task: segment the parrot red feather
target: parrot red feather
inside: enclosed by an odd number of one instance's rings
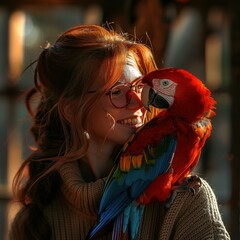
[[[146,205],[154,201],[166,201],[170,196],[174,186],[183,184],[184,182],[196,165],[206,140],[210,135],[212,127],[210,118],[214,115],[215,101],[211,96],[211,93],[198,78],[187,71],[182,69],[172,68],[164,68],[150,73],[143,77],[142,82],[144,85],[142,92],[142,102],[146,109],[154,108],[162,110],[133,134],[124,146],[116,158],[114,167],[109,175],[104,188],[99,210],[99,224],[92,229],[89,234],[88,239],[93,239],[108,231],[108,227],[114,223],[113,232],[113,239],[120,239],[120,236],[128,234],[129,239],[135,239],[143,212]]]

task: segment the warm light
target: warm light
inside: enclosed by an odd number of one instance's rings
[[[7,185],[5,189],[5,195],[6,193],[10,199],[12,196],[12,185],[13,179],[16,173],[19,168],[21,163],[22,149],[20,137],[20,131],[19,127],[15,124],[15,126],[9,129],[9,133],[7,141],[8,141],[8,159],[7,180]],[[9,227],[15,215],[18,212],[20,205],[14,202],[10,202],[10,204],[8,204],[7,217],[7,227],[6,232],[10,231],[9,230]]]
[[[223,78],[222,73],[224,72],[222,71],[223,65],[223,55],[224,45],[223,47],[224,41],[223,34],[224,22],[223,13],[221,10],[217,9],[212,9],[209,13],[207,19],[208,24],[211,31],[207,37],[206,39],[205,52],[206,60],[205,58],[206,68],[206,72],[207,84],[212,90],[216,90],[222,86]]]
[[[22,70],[23,54],[23,48],[24,34],[25,20],[25,16],[24,12],[20,11],[17,11],[11,14],[9,21],[9,52],[8,50],[9,56],[9,76],[10,84],[15,85],[17,82]]]
[[[101,22],[102,18],[102,9],[97,5],[91,5],[90,7],[86,8],[84,15],[84,23],[87,24],[99,24]]]
[[[22,151],[21,141],[20,130],[18,126],[17,125],[9,129],[8,144],[8,180],[8,191],[11,192],[12,192],[12,188],[11,190],[13,178],[19,168],[21,163]]]
[[[212,89],[216,89],[221,86],[222,79],[221,72],[222,49],[221,39],[219,35],[212,35],[207,38],[206,43],[206,73],[207,85]]]

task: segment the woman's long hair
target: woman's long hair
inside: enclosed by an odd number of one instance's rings
[[[25,160],[14,178],[13,187],[16,199],[24,205],[21,215],[23,229],[22,234],[18,239],[46,239],[50,238],[51,230],[43,214],[44,207],[51,203],[52,200],[60,194],[61,179],[57,169],[64,162],[80,160],[86,154],[88,147],[88,138],[84,132],[88,131],[88,121],[91,110],[98,102],[100,98],[121,76],[126,59],[129,53],[133,54],[140,70],[143,75],[156,68],[151,51],[146,46],[127,39],[126,35],[117,33],[112,29],[106,30],[105,28],[95,25],[81,25],[70,29],[61,35],[53,45],[48,44],[43,50],[36,62],[36,66],[34,74],[34,81],[35,85],[26,95],[26,106],[32,118],[31,132],[35,141],[35,148],[30,155]],[[88,93],[95,82],[103,83],[96,93],[92,95]],[[38,103],[33,104],[38,98]]]

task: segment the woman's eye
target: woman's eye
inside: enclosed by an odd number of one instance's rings
[[[140,85],[136,85],[135,90],[136,93],[141,93],[142,90],[144,85],[142,84],[138,84]]]
[[[121,91],[122,93],[121,89],[115,88],[111,90],[111,94],[117,96],[117,95],[121,95]]]

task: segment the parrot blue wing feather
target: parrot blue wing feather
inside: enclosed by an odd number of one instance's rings
[[[90,239],[102,228],[109,223],[118,215],[122,212],[124,208],[122,206],[124,201],[125,202],[129,204],[130,204],[132,200],[127,196],[127,192],[123,192],[117,197],[119,198],[114,199],[100,215],[99,224],[93,228],[89,235],[89,239]]]
[[[122,213],[120,213],[117,217],[114,223],[112,235],[112,240],[119,239],[121,239],[118,237],[122,235],[123,223],[124,214]]]
[[[99,209],[100,214],[112,200],[116,198],[123,192],[131,186],[133,189],[132,183],[140,179],[144,181],[144,180],[148,180],[152,181],[159,175],[167,171],[169,167],[175,151],[177,142],[175,137],[167,136],[161,141],[161,145],[164,145],[165,148],[163,153],[157,155],[160,155],[155,158],[155,164],[145,166],[147,165],[143,160],[143,166],[139,169],[135,169],[127,173],[121,173],[121,176],[117,178],[111,178],[108,186],[104,191],[101,201]],[[121,171],[117,167],[115,171]],[[149,151],[146,148],[145,151]]]
[[[144,210],[145,206],[144,205],[140,205],[135,202],[137,201],[132,201],[134,202],[130,205],[133,205],[130,217],[130,225],[131,233],[130,238],[131,240],[135,239],[136,235],[137,235],[140,223]]]
[[[166,172],[170,166],[171,161],[176,148],[176,139],[171,139],[169,143],[168,148],[164,153],[157,158],[154,165],[148,165],[146,170],[143,168],[134,170],[127,173],[123,173],[121,183],[119,183],[118,179],[114,179],[109,186],[107,190],[103,195],[101,202],[101,207],[99,211],[101,214],[101,210],[107,207],[112,200],[115,199],[119,201],[122,199],[120,197],[122,192],[131,192],[131,196],[133,199],[143,192],[140,186],[145,187],[149,185],[148,181],[152,181],[161,174]]]
[[[116,218],[116,216],[123,212],[125,207],[129,205],[133,200],[136,195],[139,196],[146,188],[151,182],[152,181],[146,181],[138,180],[133,184],[133,188],[137,190],[138,191],[131,192],[130,189],[131,191],[130,187],[128,190],[130,191],[124,191],[108,205],[105,210],[101,213],[98,225],[94,227],[94,229],[90,232],[89,236],[89,240],[90,239],[102,228]]]
[[[156,177],[164,173],[169,169],[176,147],[177,142],[175,137],[171,136],[164,139],[161,143],[165,145],[165,151],[155,158],[155,164],[150,164],[144,163],[140,169],[134,169],[126,173],[121,173],[121,180],[113,177],[109,180],[107,188],[104,190],[100,205],[99,212],[100,217],[99,222],[92,230],[89,235],[89,240],[100,230],[105,226],[116,218],[129,204],[143,193],[144,191]],[[116,170],[119,171],[117,167]]]

